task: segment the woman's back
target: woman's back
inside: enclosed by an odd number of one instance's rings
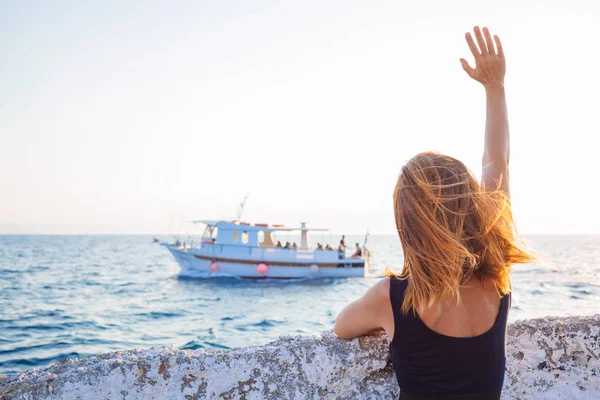
[[[460,304],[456,296],[447,301],[436,304],[419,316],[423,323],[432,330],[445,336],[460,337],[470,337],[480,335],[488,331],[496,322],[500,308],[501,300],[492,282],[488,281],[482,284],[477,278],[473,277],[460,289]]]
[[[510,295],[499,298],[496,290],[476,282],[469,282],[469,286],[462,291],[460,305],[453,301],[434,306],[426,312],[422,320],[419,315],[412,312],[406,314],[401,311],[405,292],[408,281],[390,277],[390,288],[389,295],[394,321],[393,337],[390,346],[390,351],[395,372],[402,391],[401,399],[405,399],[464,395],[484,399],[498,399],[502,388],[505,364],[505,342],[508,310],[510,306]]]

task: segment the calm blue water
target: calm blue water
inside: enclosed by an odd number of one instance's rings
[[[188,349],[220,349],[266,343],[281,335],[316,334],[331,327],[337,314],[345,304],[362,294],[377,278],[292,282],[272,282],[228,280],[203,280],[179,277],[177,265],[165,249],[152,243],[150,236],[0,236],[0,373],[12,373],[20,369],[48,366],[65,358],[84,357],[113,350],[171,344]],[[600,236],[539,236],[528,238],[530,245],[545,257],[543,265],[517,266],[513,276],[514,294],[511,320],[549,315],[591,314],[599,311],[600,289]],[[394,236],[375,236],[370,239],[374,253],[375,275],[386,265],[402,266],[401,249]]]

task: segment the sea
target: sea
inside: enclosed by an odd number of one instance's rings
[[[294,281],[250,281],[234,279],[202,279],[181,275],[178,266],[165,248],[152,243],[152,236],[60,236],[0,235],[0,373],[11,374],[21,370],[45,367],[67,358],[81,358],[111,351],[154,346],[173,345],[182,349],[220,349],[265,344],[283,335],[315,335],[332,328],[336,315],[346,304],[360,296],[382,276],[381,271],[387,266],[398,271],[402,265],[402,251],[397,236],[371,235],[367,241],[373,256],[373,266],[365,278]],[[598,314],[600,307],[600,236],[525,236],[526,241],[540,259],[538,264],[514,266],[513,276],[513,305],[510,314],[510,321],[536,317]],[[347,243],[362,242],[364,237],[347,237]],[[333,237],[331,243],[337,243],[339,238]]]

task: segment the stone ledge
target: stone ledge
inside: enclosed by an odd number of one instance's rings
[[[388,358],[388,340],[379,335],[350,340],[338,340],[329,330],[320,336],[305,336],[285,337],[263,346],[239,348],[228,351],[179,350],[173,347],[159,347],[114,352],[79,360],[65,360],[46,369],[25,371],[11,376],[0,375],[0,399],[11,399],[264,399],[395,399],[399,392]],[[600,399],[600,315],[594,316],[561,318],[551,317],[520,321],[509,325],[507,347],[507,367],[503,399],[559,398],[564,399]]]

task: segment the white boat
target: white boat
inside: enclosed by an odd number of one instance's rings
[[[192,222],[205,224],[206,227],[200,243],[176,241],[172,244],[161,242],[171,253],[181,268],[182,274],[200,277],[234,277],[258,279],[333,278],[363,277],[369,266],[369,250],[364,249],[361,256],[346,256],[346,249],[334,249],[328,250],[311,247],[309,241],[309,231],[323,231],[328,229],[309,229],[304,222],[297,228],[290,228],[280,225],[247,223],[239,221],[211,221],[204,220]],[[300,244],[295,247],[281,247],[276,241],[276,232],[294,232],[300,232]]]

